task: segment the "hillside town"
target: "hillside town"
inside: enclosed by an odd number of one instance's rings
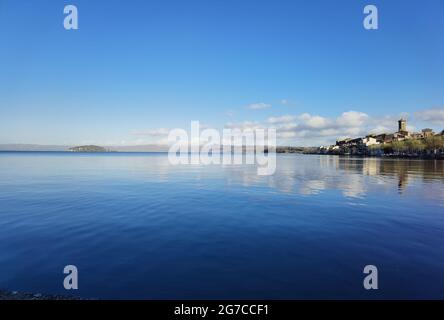
[[[319,152],[323,154],[356,155],[376,156],[415,157],[421,157],[444,158],[444,130],[438,133],[429,128],[425,128],[420,132],[409,132],[407,128],[407,120],[402,118],[398,122],[398,131],[390,134],[372,134],[362,137],[353,139],[349,138],[338,140],[335,145],[327,146],[323,146],[319,148]]]

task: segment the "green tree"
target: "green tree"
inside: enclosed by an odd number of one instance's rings
[[[436,153],[437,150],[440,149],[444,148],[444,141],[443,137],[439,136],[432,136],[424,139],[424,143],[426,147],[427,150]]]
[[[393,141],[392,143],[392,147],[395,153],[402,153],[406,151],[407,149],[406,143],[403,141]]]
[[[409,153],[421,153],[425,148],[426,147],[422,141],[417,139],[410,139],[405,142],[407,149]]]

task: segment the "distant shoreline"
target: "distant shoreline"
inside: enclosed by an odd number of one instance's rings
[[[435,155],[375,155],[349,154],[334,154],[328,153],[306,152],[276,152],[276,154],[283,155],[310,155],[329,156],[333,156],[343,158],[363,158],[386,159],[418,160],[444,160],[444,155],[437,154]],[[122,154],[120,155],[129,154],[168,154],[168,151],[100,151],[92,152],[84,151],[80,152],[80,151],[75,152],[69,151],[33,150],[0,150],[0,154],[5,153],[27,153],[68,154],[90,155],[97,154],[103,155],[104,154]]]

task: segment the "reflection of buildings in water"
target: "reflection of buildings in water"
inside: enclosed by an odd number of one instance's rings
[[[379,177],[390,177],[398,180],[398,189],[401,191],[405,190],[408,184],[411,179],[421,179],[424,181],[432,180],[430,181],[442,180],[444,176],[444,166],[443,161],[437,160],[417,160],[395,159],[364,158],[360,159],[352,158],[353,159],[343,158],[338,162],[338,169],[347,172],[355,172],[370,176]]]
[[[314,195],[319,194],[329,189],[334,190],[340,190],[345,197],[352,198],[363,198],[376,184],[378,189],[384,185],[390,188],[396,187],[403,192],[409,184],[416,179],[440,181],[444,181],[444,168],[443,161],[381,159],[377,158],[350,158],[335,156],[327,156],[287,155],[278,157],[276,174],[272,176],[258,176],[254,166],[242,166],[238,168],[227,167],[224,176],[228,183],[240,184],[244,186],[264,186],[278,190],[285,193],[291,193],[305,195]]]
[[[405,188],[406,189],[408,185],[408,178],[409,180],[408,170],[403,168],[401,168],[397,174],[398,176],[398,189],[401,194]]]
[[[339,163],[338,169],[348,172],[353,172],[372,177],[378,177],[385,176],[395,178],[397,178],[399,191],[402,192],[407,187],[409,178],[409,170],[410,162],[405,160],[397,160],[369,158],[355,159],[357,158],[350,159],[344,158]],[[379,180],[380,183],[383,180]]]
[[[378,159],[372,158],[370,159],[366,159],[366,161],[364,161],[363,170],[363,174],[370,176],[375,176],[379,174],[380,167],[379,169],[380,160],[379,162]]]

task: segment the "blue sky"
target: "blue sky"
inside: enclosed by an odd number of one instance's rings
[[[198,120],[205,125],[221,128],[226,125],[243,127],[276,124],[288,129],[281,135],[282,143],[305,145],[333,142],[337,138],[377,130],[394,130],[398,116],[407,115],[413,130],[427,126],[439,130],[444,129],[444,0],[338,1],[314,0],[309,1],[257,0],[194,1],[108,0],[36,1],[0,0],[0,143],[75,144],[141,144],[161,140],[161,133],[170,128],[189,128],[191,120]],[[63,7],[68,4],[77,5],[79,12],[79,30],[66,31],[63,27]],[[371,31],[363,29],[363,7],[372,3],[379,8],[379,29]]]

